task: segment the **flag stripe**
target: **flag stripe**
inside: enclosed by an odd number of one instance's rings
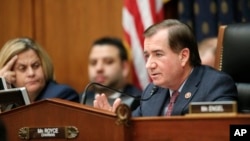
[[[149,80],[146,69],[145,68],[145,61],[141,58],[144,58],[142,47],[142,43],[140,41],[142,40],[140,40],[136,30],[135,24],[132,23],[135,23],[133,16],[129,13],[127,9],[125,9],[127,8],[123,9],[123,17],[125,18],[123,26],[126,34],[129,39],[130,43],[129,45],[131,46],[133,63],[134,65],[135,73],[139,82],[139,87],[144,88],[149,82]],[[134,40],[131,40],[132,39]]]
[[[132,19],[133,20],[129,20],[130,22],[130,26],[135,26],[135,28],[127,30],[130,31],[135,30],[138,35],[137,34],[137,38],[138,38],[141,45],[138,47],[142,47],[143,41],[142,43],[143,39],[143,36],[140,35],[144,32],[144,28],[141,17],[141,14],[138,7],[137,3],[134,2],[137,2],[133,0],[133,2],[130,0],[124,0],[126,1],[126,5],[125,6],[128,11],[124,11],[125,13],[125,17]],[[123,20],[128,20],[126,19],[125,19]]]
[[[143,90],[150,81],[145,65],[146,63],[144,59],[143,48],[143,34],[144,30],[154,23],[158,21],[161,16],[158,14],[162,15],[162,0],[124,0],[124,6],[122,10],[123,17],[122,21],[124,34],[125,34],[125,41],[129,46],[131,50],[132,60],[133,60],[132,75],[134,75],[133,80],[133,82],[138,82],[137,86],[141,87]]]
[[[152,16],[150,3],[149,2],[145,0],[141,1],[142,0],[137,0],[137,2],[141,16],[141,19],[143,24],[142,26],[144,27],[143,30],[144,32],[144,29],[145,29],[151,25],[152,25],[153,21]],[[141,33],[143,33],[142,31]]]

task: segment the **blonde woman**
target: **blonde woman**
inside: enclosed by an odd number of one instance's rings
[[[60,98],[72,101],[79,102],[79,96],[77,92],[68,85],[58,84],[54,79],[54,74],[53,65],[48,55],[39,44],[30,38],[17,38],[7,41],[1,49],[0,54],[0,76],[5,78],[8,85],[12,87],[26,87],[27,91],[32,102],[48,98]]]

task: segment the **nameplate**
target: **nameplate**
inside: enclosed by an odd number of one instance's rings
[[[204,114],[221,113],[227,113],[231,114],[233,113],[237,113],[237,105],[235,101],[217,101],[213,102],[191,102],[189,106],[189,114]]]
[[[26,140],[35,139],[49,138],[62,139],[72,139],[77,137],[79,132],[77,128],[73,126],[66,126],[64,127],[23,127],[19,129],[19,133],[18,134],[20,139]]]

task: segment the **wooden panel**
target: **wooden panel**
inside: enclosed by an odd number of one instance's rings
[[[21,0],[1,0],[0,9],[0,49],[4,43],[8,40],[19,36],[27,36],[31,37],[33,32],[33,28],[32,21],[33,21],[32,17],[33,11],[32,13],[33,8],[32,5],[31,0],[19,1]]]
[[[116,124],[119,116],[122,120],[124,113],[118,116],[114,113],[69,101],[58,99],[48,99],[42,101],[36,102],[29,105],[17,108],[7,112],[0,113],[0,120],[4,122],[7,130],[7,136],[10,141],[14,141],[18,140],[18,132],[20,128],[25,127],[37,128],[40,127],[56,127],[73,126],[77,127],[79,131],[79,135],[76,139],[72,139],[72,141],[80,140],[81,141],[133,141],[208,141],[229,141],[230,135],[230,125],[250,125],[250,114],[217,114],[194,116],[187,116],[159,117],[136,117],[129,119],[127,119],[130,126],[126,126],[126,124]],[[49,141],[66,140],[62,139],[48,138]],[[42,141],[45,139],[34,139],[34,141]]]
[[[132,129],[132,137],[133,141],[209,141],[229,141],[230,135],[230,125],[234,124],[237,125],[250,125],[250,117],[249,113],[244,115],[226,115],[222,116],[218,115],[206,116],[198,116],[194,117],[192,116],[188,117],[183,116],[165,117],[146,117],[136,118],[132,119],[133,128]]]
[[[72,139],[67,140],[74,141],[126,141],[130,138],[130,134],[128,131],[129,128],[122,124],[116,124],[118,117],[114,113],[101,110],[97,109],[73,102],[59,99],[47,99],[25,106],[14,109],[0,114],[0,120],[3,121],[6,127],[8,140],[11,141],[16,141],[21,140],[18,135],[20,129],[24,127],[35,128],[53,127],[60,128],[58,127],[74,126],[78,129],[79,133],[77,137]],[[36,141],[64,141],[68,139],[63,138],[41,138],[39,139],[30,139]]]
[[[121,1],[111,0],[90,0],[92,1],[84,0],[36,0],[35,2],[36,12],[36,27],[35,36],[49,53],[53,61],[55,68],[56,79],[62,83],[66,83],[74,87],[77,91],[81,92],[89,81],[88,80],[87,66],[88,54],[91,44],[94,40],[104,35],[122,37],[121,18]]]

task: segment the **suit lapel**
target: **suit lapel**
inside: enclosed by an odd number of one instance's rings
[[[162,109],[165,105],[165,102],[168,96],[167,94],[168,90],[169,89],[159,88],[158,92],[144,105],[146,107],[143,109],[148,109],[143,112],[145,112],[144,115],[145,116],[157,115],[161,115],[162,111]]]
[[[201,77],[203,72],[203,68],[202,70],[201,67],[195,67],[193,71],[188,78],[181,91],[181,92],[178,97],[173,110],[172,114],[175,115],[180,115],[186,112],[184,110],[188,109],[190,103],[192,99],[195,95],[198,88],[199,82],[201,81]]]

